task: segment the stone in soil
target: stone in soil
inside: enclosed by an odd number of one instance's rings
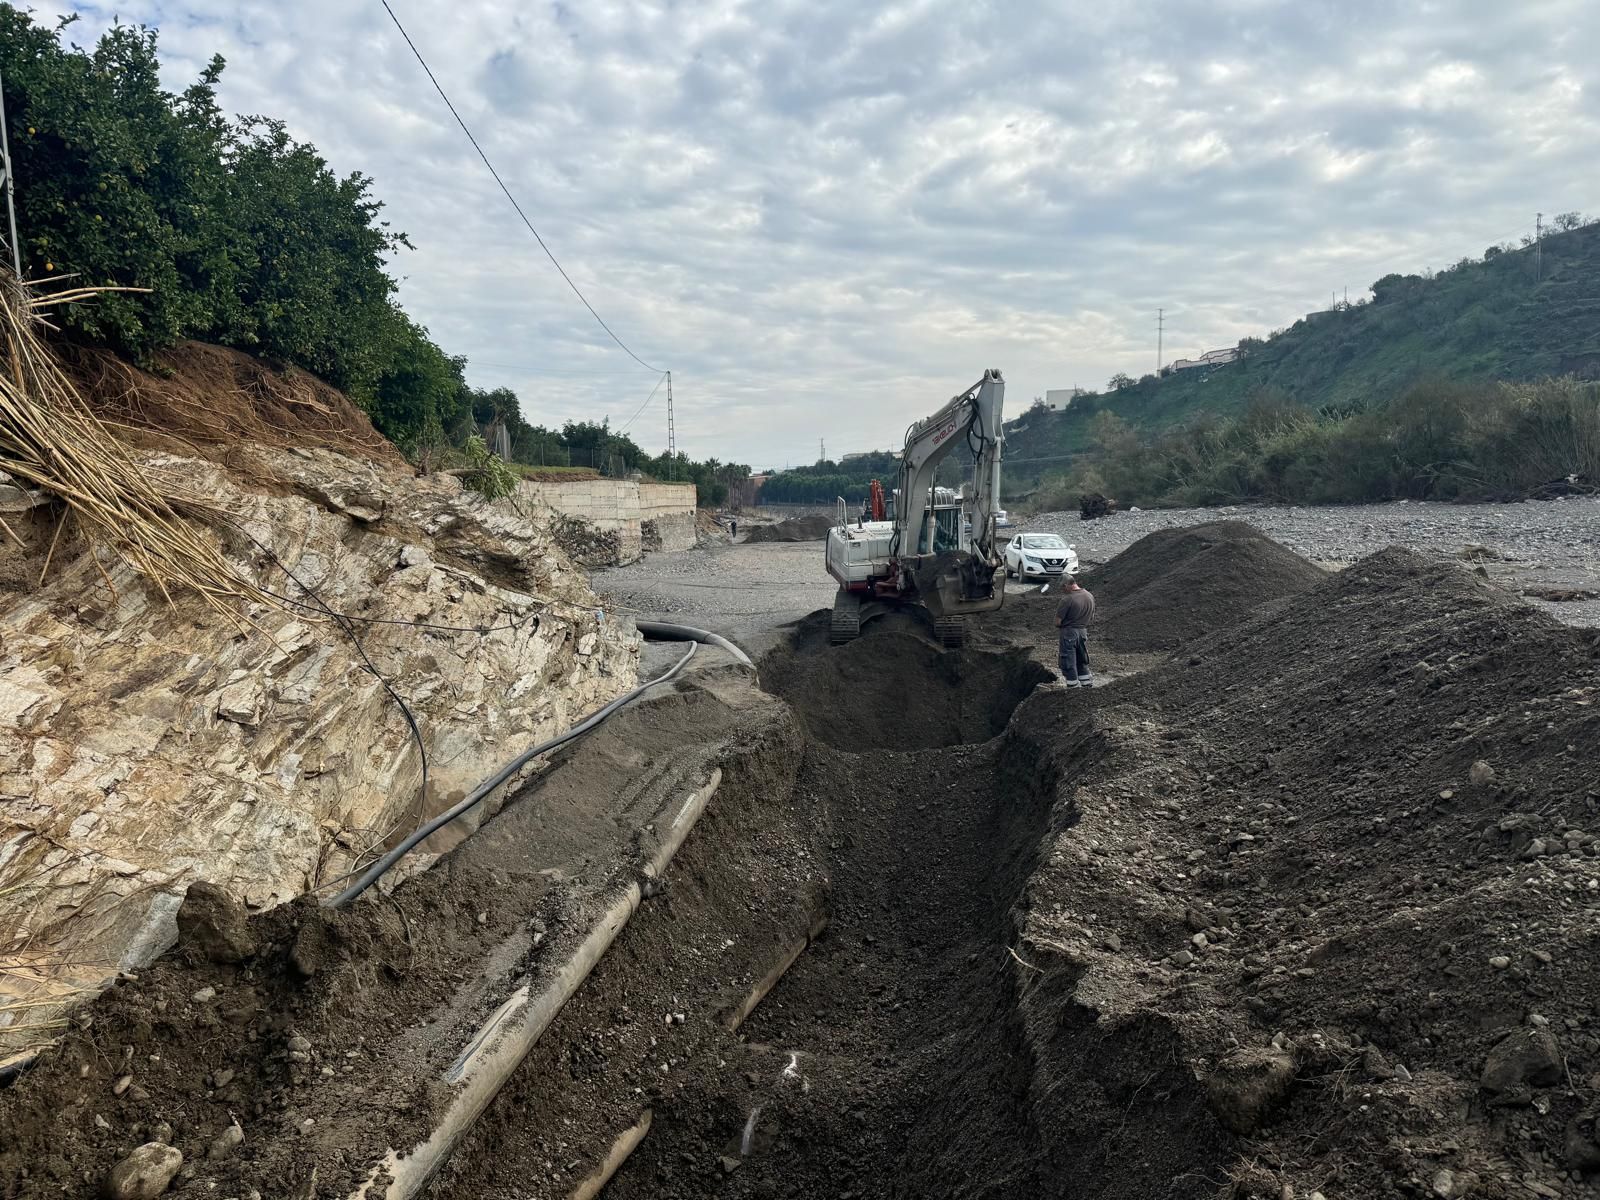
[[[112,1168],[105,1180],[102,1191],[107,1200],[154,1200],[165,1192],[183,1164],[184,1156],[177,1148],[157,1142],[140,1145]]]
[[[248,915],[243,904],[227,890],[204,881],[198,881],[189,886],[177,914],[180,945],[187,951],[214,963],[239,963],[256,954],[256,945],[249,928]]]

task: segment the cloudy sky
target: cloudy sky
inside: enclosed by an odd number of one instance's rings
[[[1156,309],[1166,309],[1168,360],[1283,326],[1347,288],[1353,300],[1380,274],[1441,266],[1532,230],[1533,214],[1600,207],[1600,7],[1591,0],[1285,0],[1031,0],[758,0],[754,2],[391,0],[395,10],[546,241],[609,324],[648,363],[673,370],[679,448],[763,468],[861,449],[896,446],[904,426],[995,365],[1005,370],[1012,413],[1048,387],[1099,386],[1116,370],[1142,375],[1156,365]],[[341,172],[363,171],[417,248],[396,261],[404,304],[449,352],[467,355],[474,384],[516,388],[531,421],[634,416],[656,380],[607,340],[520,224],[376,0],[31,0],[38,16],[78,9],[80,44],[115,18],[159,27],[169,84],[183,87],[215,51],[225,54],[224,107],[281,117]],[[652,451],[666,444],[664,388],[628,429]]]

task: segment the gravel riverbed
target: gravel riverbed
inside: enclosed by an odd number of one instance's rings
[[[1476,505],[1409,502],[1345,507],[1234,507],[1129,511],[1085,523],[1076,513],[1046,513],[1020,523],[1017,530],[1056,532],[1076,545],[1086,568],[1105,562],[1151,531],[1229,519],[1244,521],[1314,562],[1335,569],[1396,543],[1442,559],[1481,566],[1493,580],[1514,591],[1555,588],[1600,593],[1600,498],[1570,498],[1558,501]],[[753,653],[766,649],[782,627],[810,611],[831,605],[835,587],[824,567],[822,542],[750,544],[742,541],[733,545],[713,543],[682,553],[652,554],[637,564],[594,572],[595,587],[609,596],[613,608],[630,615],[697,623],[751,645]],[[1600,597],[1552,603],[1527,596],[1528,601],[1568,623],[1600,626]]]

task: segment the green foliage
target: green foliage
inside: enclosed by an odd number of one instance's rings
[[[160,90],[155,33],[118,24],[89,52],[64,50],[55,32],[36,26],[25,11],[0,3],[0,57],[22,235],[23,271],[32,278],[76,274],[83,283],[151,288],[149,296],[115,295],[66,309],[60,319],[84,337],[143,354],[209,323],[213,305],[232,291],[237,278],[230,232],[209,218],[226,207],[230,189],[223,158],[229,130],[215,103],[214,84],[223,66],[218,58],[181,97]]]
[[[1077,400],[1064,412],[1029,415],[1008,441],[1005,482],[1009,492],[1025,491],[1094,448],[1093,422],[1099,412],[1112,411],[1143,437],[1174,427],[1194,425],[1205,414],[1224,420],[1242,413],[1254,395],[1271,388],[1303,407],[1331,414],[1378,410],[1430,382],[1453,386],[1475,382],[1528,381],[1571,373],[1590,378],[1600,375],[1600,325],[1592,317],[1600,307],[1600,226],[1576,214],[1564,214],[1542,241],[1540,274],[1530,247],[1497,246],[1481,260],[1465,259],[1434,274],[1387,274],[1372,285],[1372,299],[1311,314],[1265,339],[1242,339],[1238,362],[1185,370]]]
[[[776,503],[812,504],[831,505],[839,496],[852,503],[858,503],[865,499],[872,479],[880,479],[888,489],[893,487],[899,471],[899,456],[893,452],[879,451],[850,456],[847,463],[824,459],[810,465],[794,467],[771,476],[762,487],[762,499]]]
[[[216,105],[215,86],[225,66],[218,56],[181,95],[161,89],[155,31],[117,24],[89,51],[62,44],[62,28],[42,28],[22,9],[0,2],[0,63],[17,184],[24,273],[33,279],[73,275],[82,284],[150,289],[144,294],[112,294],[59,311],[68,336],[144,359],[183,338],[205,339],[307,369],[346,391],[371,413],[378,428],[403,446],[416,446],[425,426],[459,419],[460,369],[392,304],[393,281],[384,269],[385,256],[407,243],[382,222],[365,176],[336,177],[312,147],[290,140],[281,123],[258,116],[229,122]]]
[[[1251,502],[1309,504],[1361,503],[1400,499],[1469,500],[1513,499],[1600,488],[1600,384],[1564,377],[1528,383],[1491,384],[1428,380],[1414,386],[1387,405],[1314,411],[1277,392],[1257,392],[1242,413],[1224,419],[1203,415],[1185,425],[1137,435],[1109,412],[1097,417],[1095,445],[1069,470],[1046,477],[1029,500],[1034,511],[1073,509],[1082,492],[1101,491],[1125,505],[1180,506]]]
[[[26,276],[76,276],[81,284],[150,289],[142,294],[120,293],[59,310],[67,336],[143,359],[183,338],[205,339],[310,371],[343,390],[369,413],[375,425],[425,471],[465,457],[469,485],[491,498],[509,493],[515,475],[488,450],[485,431],[504,426],[513,460],[533,466],[588,467],[613,475],[631,471],[695,483],[702,503],[720,503],[748,466],[652,456],[606,423],[570,422],[558,433],[526,422],[510,389],[478,390],[465,384],[465,359],[449,356],[395,304],[386,258],[409,243],[383,221],[366,176],[336,176],[313,147],[290,139],[282,122],[259,115],[228,121],[216,105],[215,87],[225,64],[215,57],[193,85],[177,96],[161,89],[155,31],[117,24],[89,51],[62,44],[63,23],[52,30],[36,24],[28,12],[0,0],[0,63],[17,184]]]
[[[499,499],[511,494],[517,482],[517,476],[507,464],[489,450],[481,435],[474,433],[468,437],[463,450],[466,472],[461,478],[465,486],[491,500]]]

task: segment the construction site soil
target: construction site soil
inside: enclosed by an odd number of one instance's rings
[[[1323,570],[1239,521],[1222,521],[1152,533],[1085,577],[1106,612],[1098,633],[1119,648],[1131,651],[1170,650],[1240,618],[1260,606],[1303,592],[1326,578]]]
[[[834,520],[826,515],[813,514],[785,519],[773,524],[751,524],[743,540],[750,543],[819,541],[824,539]]]
[[[1390,548],[1328,576],[1254,533],[1224,525],[1183,538],[1146,538],[1096,576],[1112,682],[1086,691],[1052,682],[1051,596],[1011,596],[960,652],[938,648],[915,619],[878,620],[849,646],[827,647],[820,615],[799,622],[760,665],[760,688],[733,668],[708,666],[581,743],[433,870],[338,915],[297,904],[251,921],[254,955],[225,963],[195,939],[88,1008],[60,1046],[0,1096],[0,1195],[89,1195],[133,1146],[158,1139],[184,1151],[174,1195],[343,1197],[389,1145],[404,1151],[429,1133],[449,1096],[434,1058],[405,1050],[442,1029],[471,1030],[523,973],[555,959],[636,866],[659,804],[717,769],[722,783],[672,867],[432,1183],[437,1197],[591,1197],[612,1165],[606,1197],[1299,1197],[1595,1197],[1600,1176],[1600,636],[1558,624],[1464,567]],[[218,1142],[237,1119],[243,1144]]]

